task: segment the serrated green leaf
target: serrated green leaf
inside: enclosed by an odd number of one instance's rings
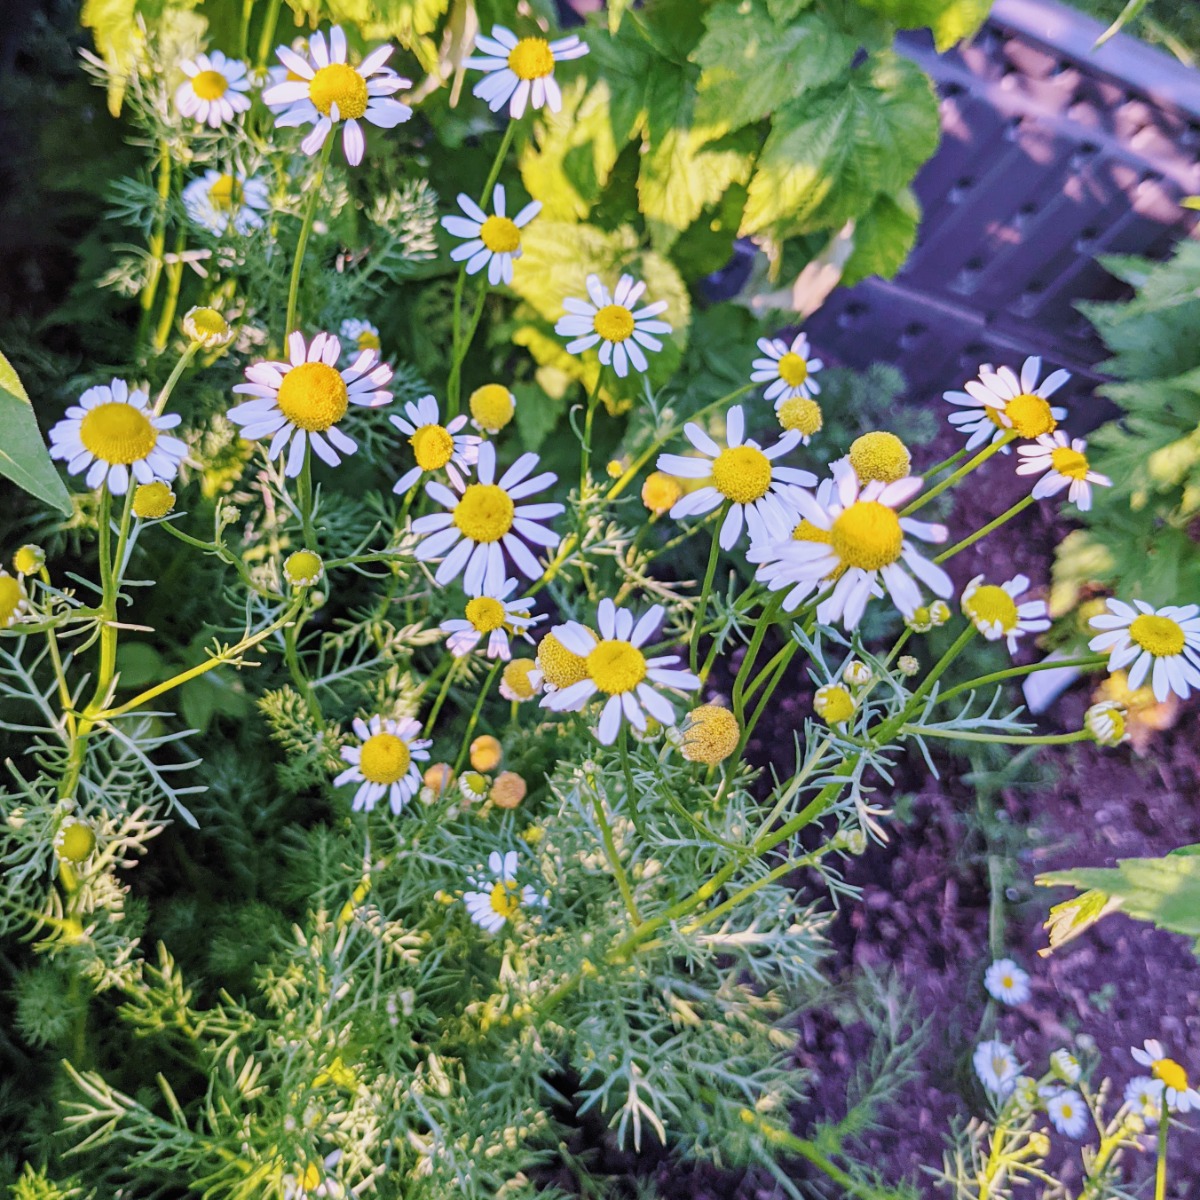
[[[1071,886],[1102,894],[1129,916],[1152,923],[1158,927],[1195,938],[1200,936],[1200,858],[1190,846],[1191,853],[1174,854],[1161,858],[1120,859],[1115,868],[1080,868],[1043,874],[1036,879],[1042,886]]]
[[[856,221],[853,239],[853,250],[844,268],[841,281],[843,285],[850,286],[870,276],[892,277],[903,264],[914,244],[921,215],[920,205],[914,193],[907,188],[895,196],[879,196],[868,211]]]
[[[749,6],[719,5],[708,16],[705,35],[693,53],[693,60],[703,68],[698,85],[696,123],[711,130],[711,136],[759,121],[802,94],[835,80],[847,70],[858,44],[817,14],[809,14],[780,28],[781,18],[773,16],[762,0],[756,0]]]
[[[1104,893],[1097,891],[1087,891],[1072,899],[1053,906],[1044,925],[1047,932],[1050,949],[1054,950],[1083,933],[1108,913],[1116,911],[1119,906]],[[1043,882],[1044,876],[1037,881]]]
[[[965,38],[972,36],[980,27],[990,11],[993,0],[858,0],[863,6],[877,12],[900,28],[929,28],[933,33],[938,51],[944,51]]]
[[[778,113],[750,184],[742,234],[769,232],[778,238],[836,226],[866,213],[879,193],[898,193],[937,147],[939,132],[937,102],[929,80],[916,65],[889,51],[876,55],[841,86],[831,86],[815,96],[794,102]]]
[[[42,436],[28,395],[15,370],[5,356],[0,352],[0,474],[8,478],[23,490],[68,516],[72,511],[71,499],[52,461]]]

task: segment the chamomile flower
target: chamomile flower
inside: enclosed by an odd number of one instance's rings
[[[1084,715],[1083,726],[1095,741],[1101,746],[1114,747],[1120,745],[1131,738],[1127,707],[1118,701],[1102,701],[1089,706]]]
[[[1111,486],[1112,482],[1109,477],[1091,469],[1085,453],[1087,442],[1080,438],[1070,439],[1063,431],[1057,430],[1052,433],[1039,436],[1033,445],[1018,446],[1017,451],[1022,460],[1016,469],[1019,475],[1037,474],[1043,476],[1033,485],[1032,496],[1037,499],[1055,495],[1068,488],[1068,499],[1082,511],[1089,511],[1092,501],[1092,485]]]
[[[1108,668],[1111,673],[1127,667],[1129,690],[1139,689],[1149,673],[1155,699],[1162,704],[1172,692],[1186,700],[1193,688],[1200,688],[1200,609],[1196,604],[1155,608],[1137,599],[1131,606],[1111,597],[1107,602],[1107,612],[1091,618],[1090,626],[1101,632],[1088,643],[1091,650],[1110,653]]]
[[[377,407],[389,403],[393,397],[386,389],[393,375],[390,366],[379,362],[377,351],[364,349],[349,367],[339,371],[335,366],[342,352],[339,339],[327,333],[318,333],[307,346],[301,333],[293,331],[288,340],[288,362],[261,361],[246,368],[247,383],[236,385],[233,391],[253,398],[229,410],[228,418],[241,427],[241,436],[249,441],[271,437],[267,458],[274,459],[289,446],[285,474],[294,478],[302,470],[308,445],[324,461],[334,467],[342,462],[338,454],[354,454],[358,444],[338,427],[351,405]]]
[[[755,359],[752,364],[751,382],[768,384],[763,398],[774,401],[777,414],[788,401],[795,399],[811,400],[820,393],[820,387],[814,376],[824,365],[821,359],[811,356],[806,334],[799,331],[790,343],[780,338],[760,338],[756,344],[765,357]]]
[[[1073,1139],[1080,1139],[1087,1130],[1089,1122],[1088,1110],[1080,1094],[1074,1090],[1062,1088],[1042,1092],[1048,1118],[1057,1131]]]
[[[498,690],[503,698],[514,703],[523,703],[532,699],[540,692],[542,676],[534,659],[513,659],[507,663],[502,672]]]
[[[417,720],[407,717],[392,719],[375,715],[367,722],[355,717],[352,728],[360,741],[359,746],[342,746],[341,756],[350,766],[335,778],[334,786],[355,782],[359,784],[353,803],[354,811],[371,811],[386,793],[393,814],[399,814],[421,785],[421,774],[416,764],[429,758],[430,740],[418,738],[422,728]]]
[[[328,1200],[343,1197],[345,1193],[343,1187],[331,1174],[343,1157],[342,1150],[335,1150],[324,1158],[321,1164],[310,1162],[303,1167],[282,1177],[283,1200],[306,1200],[318,1197]]]
[[[886,483],[892,483],[909,476],[911,472],[911,453],[901,439],[888,431],[870,431],[855,439],[852,443],[847,457],[861,483],[877,480]]]
[[[339,336],[346,354],[352,356],[367,349],[381,353],[382,347],[379,328],[365,319],[349,318],[342,321],[339,330]]]
[[[1123,1099],[1133,1112],[1142,1118],[1147,1123],[1156,1123],[1161,1119],[1163,1096],[1165,1086],[1162,1080],[1148,1076],[1137,1076],[1130,1080],[1125,1089]]]
[[[653,605],[636,623],[632,613],[617,606],[607,597],[598,606],[599,641],[583,624],[573,621],[553,628],[553,635],[567,651],[585,660],[586,677],[546,695],[540,704],[555,711],[580,711],[598,691],[606,696],[598,727],[598,737],[603,745],[615,742],[623,715],[638,732],[647,729],[647,713],[665,727],[675,725],[675,707],[653,686],[690,691],[700,686],[700,680],[689,671],[673,668],[680,659],[674,655],[647,658],[641,649],[662,623],[664,611],[661,605]]]
[[[1046,603],[1040,600],[1017,604],[1018,599],[1028,590],[1030,580],[1025,575],[1019,575],[1001,585],[984,584],[984,575],[979,575],[969,582],[962,595],[961,602],[962,610],[989,642],[1005,638],[1010,652],[1015,654],[1019,639],[1029,633],[1042,632],[1050,627]]]
[[[173,480],[187,451],[186,443],[162,432],[177,426],[182,418],[177,414],[155,415],[145,390],[130,391],[127,382],[114,378],[110,384],[88,388],[50,431],[50,457],[66,462],[68,475],[86,471],[86,484],[90,489],[106,485],[113,495],[125,495],[132,477],[138,483]]]
[[[1072,1085],[1078,1083],[1081,1076],[1081,1066],[1077,1057],[1065,1048],[1058,1048],[1050,1054],[1050,1066],[1053,1073],[1064,1082]]]
[[[509,424],[514,416],[516,403],[515,396],[507,387],[498,383],[488,383],[474,390],[468,399],[468,406],[471,416],[471,422],[474,428],[494,436]]]
[[[0,567],[0,631],[10,628],[23,618],[30,608],[25,588],[21,579],[11,575]]]
[[[648,365],[644,350],[655,352],[662,350],[663,342],[655,335],[671,333],[671,325],[655,318],[669,307],[666,301],[660,301],[638,308],[634,307],[645,290],[645,284],[623,273],[611,295],[595,274],[588,276],[585,282],[589,300],[567,297],[563,303],[566,313],[556,324],[555,331],[559,336],[572,338],[565,347],[568,353],[578,354],[600,343],[599,360],[603,366],[611,365],[619,377],[626,377],[631,363],[635,371],[646,372]]]
[[[497,184],[492,194],[493,214],[489,215],[465,193],[460,193],[456,199],[466,216],[451,215],[443,218],[441,224],[452,236],[466,240],[451,251],[450,258],[457,263],[466,259],[466,273],[472,276],[487,267],[489,283],[494,286],[511,284],[513,277],[513,261],[522,255],[520,230],[536,217],[543,207],[540,201],[530,201],[511,219],[506,214],[506,194],[503,184]]]
[[[519,866],[517,851],[508,851],[502,855],[498,852],[491,852],[488,862],[489,878],[468,877],[468,882],[473,890],[464,892],[463,899],[472,921],[490,933],[498,933],[507,922],[514,920],[522,908],[532,908],[544,905],[545,901],[531,885],[520,885],[517,878]]]
[[[786,499],[790,485],[809,486],[817,483],[815,475],[805,470],[774,465],[774,461],[798,445],[801,435],[794,430],[786,433],[773,445],[764,450],[756,441],[746,438],[743,408],[734,404],[727,413],[726,448],[722,448],[695,423],[686,423],[683,433],[704,458],[667,454],[658,456],[657,469],[678,477],[705,480],[704,485],[682,497],[669,511],[673,519],[707,513],[728,501],[729,507],[719,534],[719,545],[728,551],[738,540],[746,526],[752,542],[785,537],[796,519]]]
[[[495,445],[485,441],[479,448],[476,479],[469,483],[454,481],[455,491],[436,481],[426,483],[426,494],[447,511],[422,517],[413,523],[413,531],[423,538],[414,552],[420,561],[442,558],[434,579],[444,586],[462,573],[466,592],[497,594],[505,579],[504,549],[508,551],[520,572],[534,580],[543,572],[528,544],[553,550],[561,536],[540,523],[565,511],[561,503],[519,504],[522,500],[552,485],[558,477],[552,471],[533,475],[539,461],[537,454],[525,453],[496,481]]]
[[[553,630],[543,636],[537,647],[536,669],[530,679],[550,692],[576,684],[588,677],[587,655],[600,640],[596,633],[588,627],[583,626],[588,639],[588,653],[576,654],[557,638]]]
[[[556,63],[581,57],[588,53],[588,47],[578,36],[572,35],[552,41],[539,37],[518,38],[512,31],[502,25],[493,25],[490,37],[480,33],[476,35],[475,48],[479,56],[466,59],[464,66],[485,71],[486,76],[475,85],[473,94],[487,103],[492,112],[498,112],[507,102],[511,118],[520,119],[528,106],[536,110],[548,105],[552,112],[561,112],[562,102],[561,91],[554,77]]]
[[[1026,1002],[1031,996],[1028,974],[1012,960],[1006,958],[994,961],[985,971],[984,986],[993,999],[1009,1005],[1018,1005]]]
[[[994,368],[989,364],[982,364],[978,378],[967,383],[964,391],[944,392],[944,399],[964,410],[950,414],[949,422],[970,437],[965,447],[969,450],[988,442],[1000,440],[1011,429],[1020,438],[1031,440],[1055,431],[1058,421],[1066,416],[1066,409],[1051,406],[1048,399],[1070,379],[1069,371],[1061,370],[1053,372],[1039,385],[1041,357],[1033,356],[1026,359],[1019,376],[1008,367]]]
[[[750,562],[780,561],[774,577],[781,585],[836,579],[832,592],[817,606],[817,620],[828,625],[840,619],[848,631],[857,627],[869,599],[881,582],[900,612],[907,617],[921,605],[921,594],[913,575],[939,596],[950,596],[954,586],[947,573],[918,553],[910,537],[927,542],[943,542],[947,536],[946,527],[899,516],[894,510],[920,491],[922,480],[914,476],[887,485],[877,480],[861,486],[848,464],[835,474],[835,485],[827,502],[800,488],[792,488],[789,499],[805,520],[829,539],[787,540],[770,546],[751,547]]]
[[[194,224],[219,236],[224,235],[231,226],[238,234],[245,234],[264,225],[261,213],[269,209],[269,194],[267,181],[238,172],[230,173],[210,169],[184,187],[181,196],[185,212]]]
[[[734,752],[740,741],[742,731],[734,712],[720,705],[705,704],[696,707],[689,713],[679,746],[681,754],[687,760],[712,766],[722,762]]]
[[[1013,1091],[1020,1072],[1019,1065],[1010,1046],[997,1040],[990,1040],[978,1044],[973,1055],[973,1065],[977,1076],[986,1090],[1001,1098],[1006,1098]]]
[[[174,97],[176,107],[183,115],[215,129],[233,120],[236,114],[248,110],[251,102],[247,93],[250,87],[246,64],[238,60],[227,58],[221,50],[215,50],[210,54],[199,53],[195,59],[181,61],[180,68],[187,78],[176,90]]]
[[[445,468],[452,479],[461,484],[461,472],[468,472],[478,459],[479,437],[459,432],[466,426],[468,419],[464,413],[442,425],[438,405],[433,395],[427,395],[414,402],[406,402],[403,416],[393,415],[389,419],[396,428],[407,435],[416,461],[414,466],[402,475],[393,488],[394,493],[404,495],[416,484],[423,474]]]
[[[275,52],[283,65],[298,78],[273,85],[262,94],[265,104],[279,110],[276,117],[276,126],[314,125],[301,144],[302,152],[311,156],[318,152],[336,124],[343,123],[343,148],[348,164],[357,166],[364,156],[365,138],[360,122],[364,120],[379,128],[390,129],[412,117],[412,108],[392,98],[394,93],[412,85],[410,80],[401,77],[384,65],[394,50],[388,43],[374,49],[356,68],[348,63],[346,37],[339,25],[330,28],[328,45],[319,30],[310,37],[307,58],[282,45]]]
[[[1147,1039],[1142,1048],[1132,1047],[1131,1052],[1135,1062],[1150,1068],[1151,1076],[1164,1085],[1166,1102],[1171,1111],[1184,1113],[1200,1108],[1200,1091],[1191,1086],[1185,1068],[1175,1060],[1167,1057],[1161,1043],[1156,1039]]]
[[[517,588],[517,579],[509,579],[495,595],[480,590],[471,595],[465,607],[465,617],[441,621],[440,628],[448,635],[447,646],[454,658],[461,657],[473,650],[486,637],[486,658],[507,661],[511,656],[510,637],[518,635],[531,642],[528,631],[532,626],[545,619],[545,615],[531,615],[534,605],[533,598],[508,599]]]

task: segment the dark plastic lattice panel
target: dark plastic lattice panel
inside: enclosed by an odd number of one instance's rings
[[[941,97],[943,143],[914,184],[925,211],[916,249],[893,281],[875,279],[836,292],[806,324],[814,343],[829,357],[855,367],[884,359],[904,370],[914,399],[923,399],[971,377],[981,361],[1014,364],[1030,353],[1072,371],[1075,396],[1090,394],[1104,350],[1075,306],[1077,300],[1119,297],[1122,288],[1093,260],[1100,253],[1133,253],[1164,258],[1178,238],[1193,234],[1197,215],[1179,207],[1182,196],[1200,193],[1200,77],[1165,54],[1123,35],[1092,51],[1102,25],[1047,0],[998,0],[986,26],[971,43],[939,56],[926,37],[907,36],[899,47],[932,75]],[[1080,427],[1093,425],[1103,410],[1080,411]]]

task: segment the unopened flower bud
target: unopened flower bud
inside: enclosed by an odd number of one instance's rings
[[[492,786],[490,796],[494,804],[503,809],[515,809],[521,802],[527,793],[527,786],[523,777],[511,771],[500,772]]]
[[[13,567],[19,575],[30,575],[38,573],[44,567],[46,559],[45,552],[42,547],[34,544],[27,544],[20,547],[13,556]]]
[[[827,684],[818,689],[814,698],[814,710],[820,718],[830,725],[837,725],[849,721],[854,715],[857,706],[852,696],[846,688],[838,684]]]
[[[132,507],[133,515],[139,519],[159,519],[170,514],[176,503],[176,496],[168,485],[160,480],[136,486]]]
[[[844,668],[842,674],[846,683],[855,688],[865,687],[871,683],[874,677],[872,669],[865,663],[859,660],[851,660]]]
[[[284,574],[287,581],[292,587],[310,587],[320,582],[324,574],[324,565],[322,560],[315,552],[308,550],[298,550],[289,555],[284,564]]]
[[[741,729],[735,716],[729,709],[715,705],[702,705],[690,711],[680,744],[680,750],[683,756],[690,761],[713,765],[720,763],[735,751],[741,737]]]
[[[906,677],[911,677],[916,675],[919,670],[920,665],[918,659],[911,655],[902,655],[897,662],[897,668],[900,674]]]
[[[221,313],[210,307],[194,307],[185,314],[182,323],[184,332],[191,341],[207,348],[215,348],[226,344],[233,338],[233,331]]]
[[[470,747],[470,763],[477,771],[486,772],[494,770],[501,762],[503,755],[501,743],[493,735],[481,735],[472,741]]]
[[[1127,712],[1123,704],[1113,701],[1103,701],[1088,708],[1084,717],[1084,728],[1099,745],[1113,747],[1121,744],[1129,739]]]

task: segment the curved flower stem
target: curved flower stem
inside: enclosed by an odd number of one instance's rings
[[[496,678],[503,666],[503,660],[497,660],[489,672],[480,689],[473,711],[465,729],[458,754],[453,765],[453,771],[457,775],[466,760],[472,736],[478,723],[483,705],[491,690]]]
[[[284,646],[285,660],[292,678],[305,703],[310,716],[319,727],[324,727],[324,716],[309,679],[304,671],[298,650],[298,641],[303,623],[298,608],[295,620],[284,629]]]
[[[449,663],[433,706],[424,724],[426,732],[432,729],[444,703],[456,671],[462,660],[457,658],[450,657],[442,660]]]
[[[173,164],[170,147],[165,138],[159,142],[159,160],[156,210],[153,227],[148,244],[149,274],[140,298],[141,313],[138,332],[138,342],[141,343],[148,329],[162,271],[168,210],[171,192]]]
[[[951,487],[1014,440],[1017,436],[1014,431],[1008,429],[1003,437],[991,443],[938,484],[917,496],[912,502],[898,513],[902,517],[909,516],[946,490]]]
[[[579,491],[580,513],[578,540],[582,544],[583,536],[583,506],[590,475],[591,447],[594,416],[604,374],[604,367],[599,365],[595,382],[587,395],[583,436],[581,444],[581,467]]]
[[[642,922],[627,874],[620,859],[611,828],[604,811],[603,800],[596,791],[592,790],[592,808],[600,832],[606,855],[631,922],[636,927]],[[632,806],[632,793],[629,798]]]
[[[279,15],[283,0],[269,0],[266,18],[261,32],[256,59],[256,66],[261,71],[266,67],[267,61],[275,35]]]
[[[930,737],[972,742],[1020,745],[1059,745],[1091,740],[1091,735],[1085,730],[1074,731],[1070,733],[1054,735],[1025,735],[991,734],[949,729],[940,729],[903,724],[897,732],[902,735]]]
[[[722,504],[712,535],[707,565],[695,615],[689,650],[689,666],[693,674],[697,672],[699,642],[714,578],[719,551],[719,532],[731,502],[725,499]]]
[[[310,183],[310,190],[297,243],[290,281],[285,323],[284,342],[297,327],[298,291],[304,257],[316,212],[326,171],[336,139],[335,130],[331,129],[321,150],[315,177]],[[277,17],[279,4],[275,1],[272,15]]]
[[[306,446],[303,466],[297,483],[297,501],[302,523],[305,548],[316,551],[317,547],[316,531],[313,521],[314,500],[312,478],[312,446]]]
[[[1083,668],[1103,666],[1108,660],[1106,655],[1088,655],[1075,658],[1059,660],[1044,660],[1030,665],[1013,667],[988,674],[965,682],[948,689],[937,697],[937,703],[943,703],[966,691],[973,691],[984,686],[1011,678],[1019,677],[1046,670],[1078,667]]]
[[[921,473],[923,478],[927,479],[957,464],[968,455],[969,451],[964,447],[952,455],[929,468]]]
[[[156,399],[154,410],[155,415],[161,415],[178,381],[187,367],[201,347],[199,342],[191,342],[180,357]]]
[[[991,521],[934,558],[933,562],[938,565],[956,555],[1004,524],[1034,503],[1033,495],[1029,494]]]
[[[156,330],[153,344],[156,351],[160,353],[166,348],[174,321],[180,293],[184,268],[183,254],[186,246],[186,227],[181,226],[177,233],[172,259],[167,268],[168,274],[168,286],[163,308]]]
[[[745,700],[744,693],[745,684],[767,632],[777,616],[784,597],[782,593],[774,593],[771,597],[757,623],[752,639],[741,664],[733,685],[732,694],[734,712],[739,724],[743,724]]]

